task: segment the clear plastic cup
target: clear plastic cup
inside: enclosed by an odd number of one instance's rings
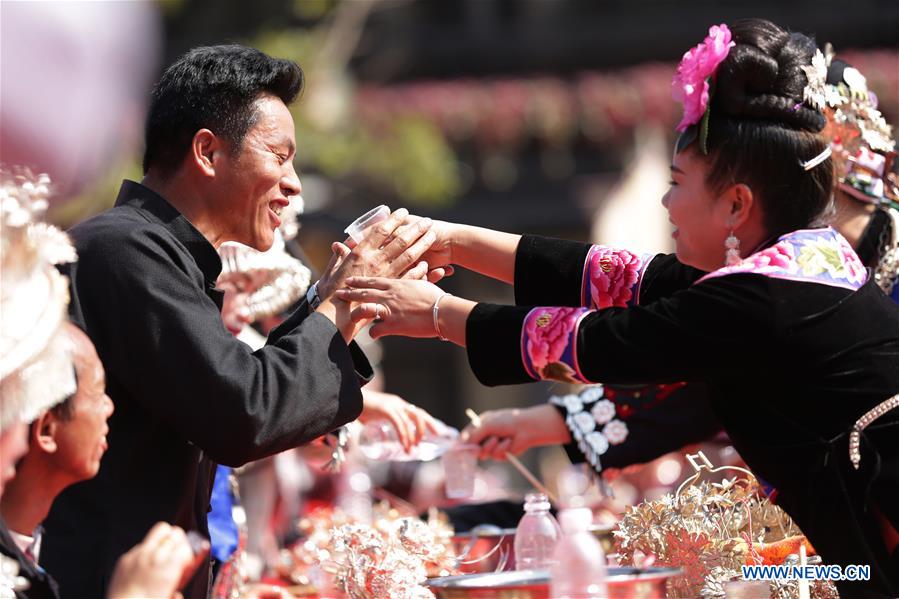
[[[455,444],[443,454],[442,460],[445,476],[445,492],[448,499],[462,499],[474,497],[478,455],[480,451],[480,446],[476,444]]]
[[[366,234],[366,230],[372,226],[386,219],[391,213],[390,208],[386,205],[380,205],[361,216],[351,223],[344,231],[357,244],[363,240]]]

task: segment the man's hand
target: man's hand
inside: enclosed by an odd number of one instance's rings
[[[373,276],[391,278],[398,278],[420,263],[422,255],[429,249],[436,239],[436,235],[430,231],[432,224],[431,219],[420,219],[404,224],[409,215],[407,209],[399,209],[384,221],[372,227],[364,239],[352,249],[335,244],[333,257],[325,273],[318,283],[318,293],[323,301],[329,299],[336,289],[344,287],[346,279],[352,276]]]
[[[159,522],[150,531],[142,542],[131,549],[120,558],[113,573],[107,595],[108,599],[131,599],[137,597],[150,597],[164,599],[182,596],[177,591],[188,581],[207,554],[209,549],[208,543],[195,555],[183,530],[164,522]]]

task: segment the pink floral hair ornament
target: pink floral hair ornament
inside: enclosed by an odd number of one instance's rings
[[[672,82],[672,98],[684,105],[683,117],[675,129],[683,134],[692,126],[700,124],[699,132],[701,149],[704,154],[708,154],[706,145],[708,126],[710,98],[713,92],[714,75],[718,67],[728,55],[731,48],[736,45],[726,24],[709,27],[709,34],[704,41],[684,54]],[[695,138],[696,132],[682,135],[683,141],[677,145],[679,152]]]

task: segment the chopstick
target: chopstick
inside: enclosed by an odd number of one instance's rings
[[[547,496],[547,497],[554,505],[559,506],[558,500],[554,494],[542,484],[540,480],[515,456],[507,451],[505,456],[508,460],[531,485],[536,489]],[[481,425],[481,420],[478,414],[470,408],[466,408],[465,413],[476,427]]]

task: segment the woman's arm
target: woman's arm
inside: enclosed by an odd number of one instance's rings
[[[422,258],[433,268],[454,264],[514,285],[516,306],[565,306],[594,308],[627,307],[651,301],[688,287],[705,273],[678,263],[675,257],[601,245],[533,235],[517,235],[466,225],[435,221],[432,228],[437,240]]]
[[[659,383],[706,379],[711,372],[718,375],[741,367],[733,354],[750,340],[770,333],[773,323],[766,279],[753,275],[733,275],[712,280],[643,306],[594,310],[588,308],[505,306],[485,304],[445,295],[443,291],[428,282],[355,277],[346,282],[352,289],[338,291],[338,299],[362,303],[353,311],[353,318],[372,318],[380,312],[381,321],[372,328],[372,336],[397,335],[416,337],[442,337],[468,349],[469,362],[476,376],[485,385],[514,384],[547,379],[579,383]]]
[[[433,268],[453,264],[510,284],[514,282],[516,253],[521,236],[474,226],[438,221],[434,221],[432,230],[436,233],[436,239],[431,248],[422,258]]]

